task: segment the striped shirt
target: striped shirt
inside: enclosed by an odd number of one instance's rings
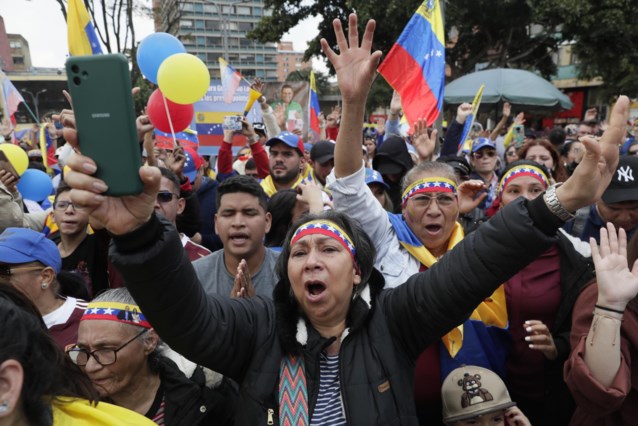
[[[345,415],[342,404],[339,373],[339,355],[330,356],[322,353],[320,359],[320,378],[318,398],[310,423],[311,426],[329,426],[346,425]]]

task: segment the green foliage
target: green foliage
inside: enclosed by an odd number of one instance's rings
[[[317,88],[317,94],[320,96],[327,93],[329,91],[330,83],[327,75],[321,72],[315,71],[315,80]],[[287,76],[286,81],[292,82],[297,81],[303,81],[310,82],[310,70],[298,70],[293,72],[292,72]]]
[[[134,100],[136,115],[141,115],[143,110],[145,109],[148,101],[148,99],[156,87],[149,81],[144,78],[143,76],[139,75],[136,81],[135,86],[140,88],[140,92],[134,96]]]
[[[558,21],[549,14],[542,15],[549,30],[528,36],[528,27],[539,17],[532,7],[533,2],[522,0],[450,0],[445,2],[444,11],[447,34],[454,26],[459,34],[456,44],[446,50],[447,62],[451,69],[452,79],[473,71],[478,63],[484,63],[489,67],[511,67],[539,70],[547,77],[556,70],[551,60],[551,53],[560,41],[552,29]],[[360,24],[360,33],[367,19],[375,19],[377,23],[373,48],[387,53],[398,38],[403,29],[422,1],[416,0],[320,0],[307,4],[299,0],[266,0],[266,6],[272,8],[273,16],[264,18],[248,36],[263,42],[278,41],[284,33],[308,16],[323,16],[319,26],[319,35],[310,42],[306,57],[320,54],[319,38],[325,38],[331,46],[337,46],[331,22],[336,18],[345,23],[349,13],[356,10]]]
[[[378,107],[383,107],[385,108],[389,107],[392,96],[393,90],[392,88],[381,75],[378,75],[371,87],[371,89],[367,99],[366,108],[366,113],[371,113]]]
[[[638,92],[638,8],[635,1],[623,0],[606,0],[602,2],[593,0],[541,0],[539,6],[543,13],[556,15],[562,24],[561,29],[564,40],[574,40],[573,52],[579,57],[578,68],[581,78],[587,79],[599,76],[603,78],[605,90],[609,95],[623,93],[635,97]]]

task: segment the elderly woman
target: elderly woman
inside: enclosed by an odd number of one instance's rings
[[[158,170],[143,167],[139,172],[146,189],[139,195],[117,198],[103,196],[104,183],[90,175],[96,168],[92,159],[76,154],[70,161],[72,169],[66,179],[75,188],[71,198],[89,207],[92,216],[115,235],[111,254],[140,307],[163,339],[174,349],[194,361],[234,378],[241,387],[235,424],[326,424],[329,415],[331,424],[417,424],[413,396],[414,362],[428,345],[465,320],[503,281],[543,252],[555,241],[553,236],[569,212],[592,202],[610,181],[618,156],[616,129],[624,122],[629,99],[622,97],[612,115],[612,131],[604,137],[601,147],[588,140],[589,153],[572,178],[559,188],[552,188],[543,199],[513,203],[451,250],[427,271],[409,278],[405,284],[385,291],[383,277],[374,269],[374,247],[361,226],[343,214],[328,212],[302,219],[292,227],[278,261],[279,280],[272,301],[263,298],[231,299],[221,296],[206,297],[171,225],[154,217],[152,204],[159,180]],[[381,52],[370,53],[375,22],[370,21],[359,47],[356,15],[350,15],[349,47],[339,21],[333,22],[341,55],[337,55],[323,39],[321,45],[336,69],[343,102],[343,118],[336,149],[340,151],[360,138],[366,99]],[[74,130],[66,129],[67,140],[78,141]],[[603,153],[607,165],[597,163]]]
[[[66,351],[70,359],[88,375],[101,397],[115,404],[137,412],[159,424],[170,426],[175,425],[222,424],[232,424],[235,396],[232,386],[220,376],[211,372],[211,377],[206,377],[203,371],[190,363],[179,363],[186,365],[190,380],[174,362],[164,356],[172,351],[160,352],[158,345],[160,340],[125,287],[106,291],[93,300],[82,317],[78,334],[77,344]]]
[[[52,339],[39,316],[37,308],[20,292],[5,284],[0,284],[0,323],[4,327],[0,337],[0,425],[13,425],[48,426],[52,424],[57,425],[140,426],[153,425],[151,421],[131,411],[105,403],[96,404],[98,396],[88,380],[76,366],[72,364]]]
[[[569,340],[573,307],[580,291],[593,277],[593,268],[589,258],[589,247],[580,241],[568,236],[562,230],[557,233],[557,242],[518,273],[505,282],[505,290],[510,333],[512,338],[511,352],[507,362],[507,382],[512,397],[530,419],[532,424],[547,425],[564,425],[568,423],[574,408],[574,403],[563,380],[563,365],[570,352]],[[531,201],[540,196],[548,188],[549,176],[544,166],[532,161],[520,160],[509,165],[504,171],[499,184],[498,193],[502,209],[521,197]]]

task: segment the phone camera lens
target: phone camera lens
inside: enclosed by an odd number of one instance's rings
[[[71,70],[73,71],[71,72],[78,73],[79,71],[79,67],[76,65],[72,65]]]
[[[73,81],[75,85],[79,86],[81,84],[81,80],[79,76],[78,78],[77,76],[73,78]]]

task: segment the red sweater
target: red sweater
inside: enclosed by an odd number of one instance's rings
[[[269,175],[269,159],[268,154],[260,143],[255,143],[250,145],[251,151],[256,165],[259,178],[263,179]],[[226,142],[223,142],[218,155],[218,173],[223,174],[228,174],[232,173],[233,156],[232,151],[232,145]]]

